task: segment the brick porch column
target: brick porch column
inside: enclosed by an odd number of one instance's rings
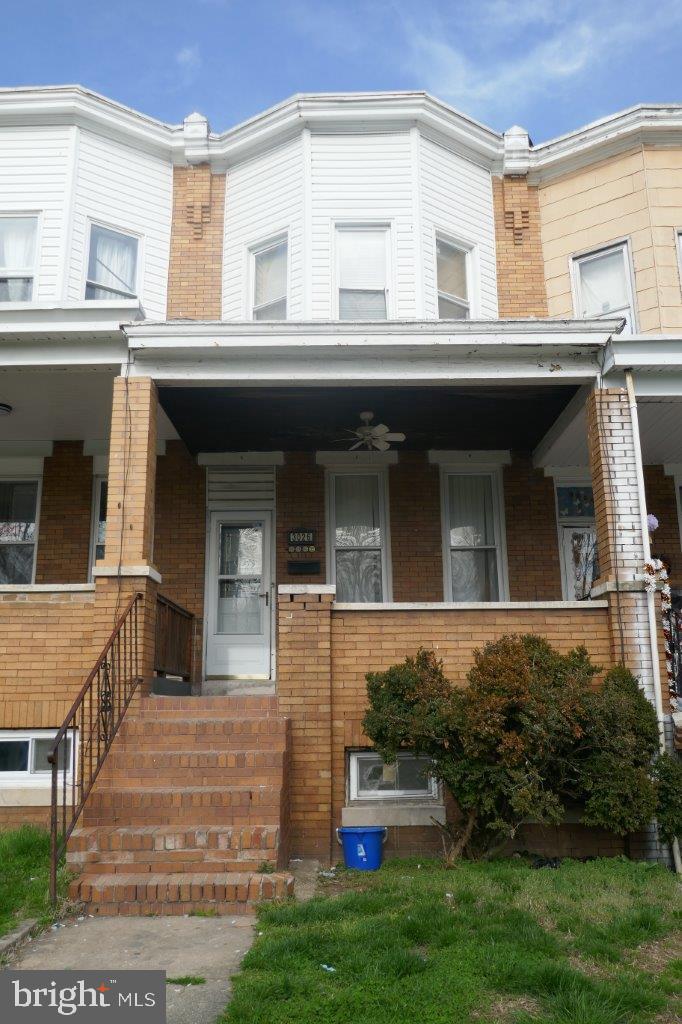
[[[95,625],[95,649],[99,653],[131,595],[139,590],[144,596],[140,626],[141,673],[146,680],[153,675],[154,637],[157,587],[160,577],[152,562],[156,471],[157,391],[154,382],[148,378],[127,379],[120,377],[114,379],[108,474],[107,528],[104,558],[97,562],[93,572],[96,582]]]
[[[593,489],[600,575],[594,591],[608,600],[612,658],[614,663],[622,662],[633,672],[646,696],[655,707],[654,667],[649,627],[647,597],[643,582],[639,579],[645,559],[640,498],[637,480],[636,452],[639,441],[631,413],[626,388],[611,388],[592,391],[586,402],[588,446]],[[668,862],[667,852],[658,841],[657,829],[653,826],[644,834],[632,837],[630,847],[632,856]]]
[[[328,864],[332,856],[332,738],[331,667],[331,609],[335,594],[334,586],[312,584],[279,586],[278,613],[277,692],[280,713],[290,719],[292,728],[290,772],[290,817],[289,830],[291,849],[293,856],[315,857]]]

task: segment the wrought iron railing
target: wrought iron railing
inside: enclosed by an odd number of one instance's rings
[[[48,759],[52,766],[50,895],[54,904],[57,896],[57,870],[69,837],[74,828],[140,681],[139,664],[139,609],[144,595],[137,593],[132,596],[56,736]]]
[[[178,676],[184,680],[192,680],[193,667],[194,628],[195,618],[193,614],[160,593],[157,597],[156,615],[154,671],[160,675]]]

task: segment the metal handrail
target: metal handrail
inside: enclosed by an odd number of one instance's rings
[[[50,895],[53,905],[57,898],[57,873],[59,860],[65,851],[68,839],[74,828],[141,679],[139,672],[139,657],[138,610],[144,594],[138,592],[131,597],[57,734],[48,760],[51,765],[51,840]],[[61,773],[61,801],[59,781]]]

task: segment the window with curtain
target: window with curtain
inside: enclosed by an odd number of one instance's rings
[[[336,248],[338,265],[339,309],[339,320],[386,320],[388,315],[387,256],[388,229],[384,227],[370,228],[344,228],[337,228]]]
[[[495,494],[495,477],[489,473],[481,474],[451,473],[446,476],[446,490],[448,541],[452,600],[462,602],[480,602],[500,600],[500,557],[499,542],[500,528],[497,519],[497,504]]]
[[[586,318],[624,317],[626,321],[626,332],[633,331],[633,307],[628,258],[627,245],[623,244],[576,259],[579,315]]]
[[[287,274],[288,244],[286,240],[281,240],[270,245],[254,251],[254,276],[253,319],[266,321],[287,319]]]
[[[0,584],[30,584],[33,579],[36,537],[36,517],[38,486],[37,480],[0,480]]]
[[[331,534],[334,544],[334,563],[337,600],[357,603],[383,601],[384,535],[382,504],[382,481],[379,474],[369,473],[359,474],[335,473],[331,478],[332,495],[331,510],[333,518]]]
[[[36,255],[37,216],[0,216],[0,302],[32,301]]]
[[[137,290],[136,282],[137,275],[138,240],[132,236],[93,224],[90,230],[90,243],[85,298],[94,299],[135,298]]]
[[[468,319],[470,315],[468,276],[468,252],[440,238],[436,238],[437,266],[438,306],[438,319]]]

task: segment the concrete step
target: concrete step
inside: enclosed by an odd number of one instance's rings
[[[219,915],[252,913],[260,901],[285,898],[293,895],[294,879],[287,873],[229,872],[222,874],[195,873],[175,874],[150,872],[117,876],[110,874],[84,875],[70,885],[69,896],[74,902],[86,902],[91,914],[136,916],[157,915],[181,915],[198,911],[209,912]]]
[[[282,788],[275,786],[251,787],[246,786],[214,787],[168,787],[160,781],[158,788],[112,789],[96,787],[90,795],[83,813],[83,825],[159,825],[180,823],[210,825],[219,824],[236,826],[279,825]]]

